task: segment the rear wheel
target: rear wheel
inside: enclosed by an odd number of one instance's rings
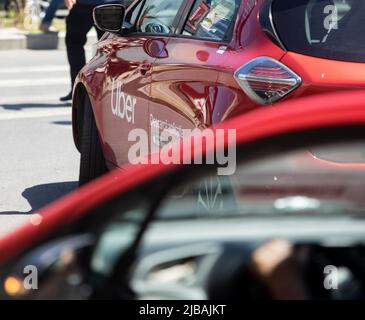
[[[83,122],[81,138],[80,145],[81,153],[80,166],[79,185],[81,186],[94,179],[102,175],[107,172],[107,169],[96,125],[90,101],[87,95],[84,100],[84,107]]]

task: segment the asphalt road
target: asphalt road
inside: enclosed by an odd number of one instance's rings
[[[79,155],[73,144],[71,122],[71,111],[70,104],[63,104],[58,102],[59,97],[66,94],[70,88],[67,62],[65,52],[60,50],[54,51],[34,51],[23,50],[19,51],[0,51],[0,171],[0,237],[26,221],[43,206],[68,193],[77,187]]]

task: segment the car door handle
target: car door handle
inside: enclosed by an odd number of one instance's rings
[[[145,62],[141,64],[139,68],[140,72],[142,75],[146,75],[148,71],[150,71],[152,68],[152,64],[148,62]]]

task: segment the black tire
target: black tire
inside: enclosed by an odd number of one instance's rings
[[[81,153],[80,164],[79,185],[81,186],[98,177],[102,175],[107,172],[107,168],[100,141],[98,132],[89,98],[85,96],[84,103],[84,115],[80,145]]]

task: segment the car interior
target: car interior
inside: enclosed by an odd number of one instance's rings
[[[199,1],[195,2],[189,13],[188,12],[187,23],[181,34],[185,36],[194,36],[195,38],[208,39],[219,41],[226,40],[230,38],[234,26],[233,22],[241,3],[241,0],[232,1],[218,0]],[[176,19],[176,14],[185,2],[182,0],[171,2],[158,2],[146,0],[140,2],[129,8],[126,16],[126,20],[128,24],[128,28],[133,32],[139,32],[155,34],[170,34],[175,31],[172,29]]]
[[[139,15],[139,18],[136,25],[136,31],[139,32],[151,33],[166,34],[170,34],[172,30],[171,28],[176,17],[176,13],[182,5],[183,1],[184,0],[180,0],[172,2],[169,1],[165,2],[155,2],[147,0],[143,5],[142,11]]]
[[[231,31],[234,25],[232,23],[241,3],[241,0],[233,1],[224,1],[221,0],[217,1],[197,1],[189,14],[188,22],[183,32],[183,35],[194,36],[198,38],[203,38],[214,39],[218,41],[225,40],[229,37]]]
[[[2,284],[13,283],[19,278],[24,265],[38,265],[41,288],[33,293],[10,291],[14,286],[3,286],[0,297],[4,299],[127,299],[276,299],[267,283],[252,267],[252,256],[270,239],[286,239],[292,248],[292,257],[295,261],[294,277],[305,286],[309,299],[363,299],[365,295],[365,232],[363,191],[365,170],[363,166],[356,167],[355,174],[346,167],[337,167],[337,161],[344,158],[348,164],[363,165],[364,154],[358,154],[353,162],[348,160],[354,150],[364,146],[363,128],[354,126],[307,131],[264,139],[239,147],[237,171],[232,177],[217,176],[217,166],[181,166],[97,208],[76,223],[68,226],[40,242],[37,248],[24,253],[2,268]],[[299,174],[291,163],[304,162],[304,174]],[[315,153],[326,158],[332,165],[317,164]]]

